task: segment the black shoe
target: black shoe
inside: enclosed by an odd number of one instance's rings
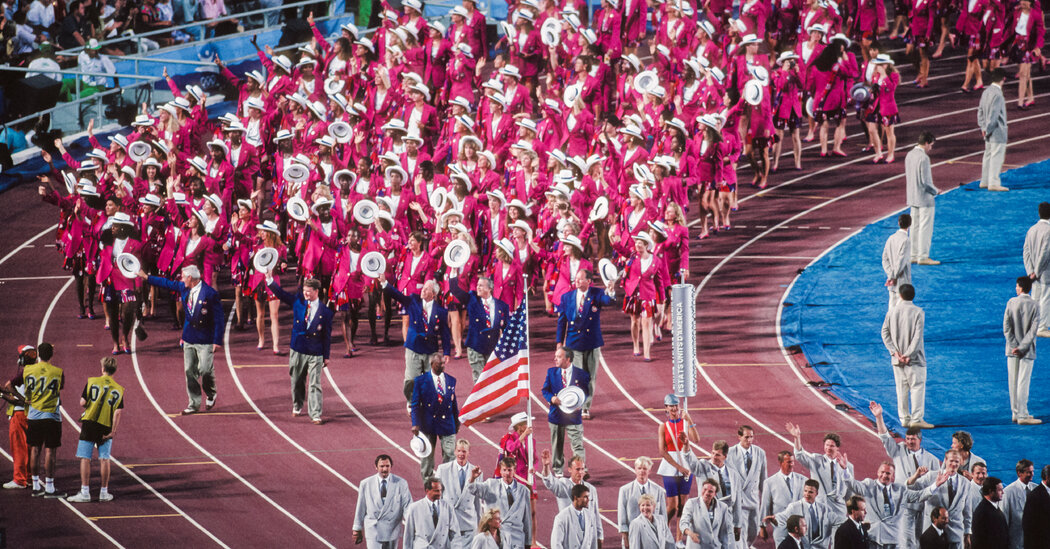
[[[37,491],[33,491],[31,495],[33,497],[43,497],[47,494],[46,493],[44,489],[41,489]]]
[[[56,491],[52,493],[45,493],[44,495],[45,499],[63,499],[67,496],[65,492],[60,492]]]

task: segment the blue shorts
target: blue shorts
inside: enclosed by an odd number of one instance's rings
[[[693,482],[693,474],[687,477],[679,476],[663,476],[663,483],[667,497],[690,496]]]
[[[76,453],[76,457],[82,459],[91,459],[96,445],[95,443],[89,441],[79,440]],[[111,448],[113,440],[112,438],[107,440],[103,443],[98,445],[98,456],[100,460],[107,460],[111,459]]]

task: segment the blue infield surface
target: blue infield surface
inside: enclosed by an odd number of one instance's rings
[[[1050,160],[1006,172],[1001,179],[1011,192],[997,193],[980,190],[976,181],[937,197],[931,257],[943,262],[938,266],[911,266],[917,296],[914,302],[926,311],[925,344],[928,366],[925,420],[939,427],[926,433],[926,447],[935,452],[949,448],[951,434],[957,430],[970,431],[975,441],[973,452],[988,461],[989,473],[1012,483],[1016,461],[1023,457],[1035,462],[1037,470],[1050,461],[1050,392],[1043,390],[1050,381],[1050,340],[1040,340],[1031,383],[1029,413],[1049,423],[1037,426],[1018,426],[1011,423],[1002,322],[1006,302],[1015,295],[1015,278],[1024,274],[1021,256],[1025,233],[1038,218],[1037,203],[1050,200]],[[784,346],[799,346],[810,363],[840,399],[871,418],[868,401],[881,402],[889,430],[900,432],[891,364],[879,331],[888,306],[880,255],[885,241],[897,228],[897,213],[870,225],[825,254],[799,276],[785,300],[781,321]]]

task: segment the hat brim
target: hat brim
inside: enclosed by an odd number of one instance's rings
[[[269,272],[275,267],[279,259],[279,255],[276,249],[269,247],[265,247],[256,252],[253,258],[253,266],[257,272]]]
[[[141,268],[140,260],[135,256],[129,253],[122,253],[117,257],[116,264],[118,269],[125,278],[132,279],[136,277]]]
[[[443,256],[444,263],[449,267],[458,269],[464,266],[469,261],[471,254],[469,246],[467,243],[461,240],[452,240],[446,247]]]
[[[293,219],[300,222],[308,221],[310,209],[304,200],[298,197],[294,197],[288,201],[286,208],[288,215]]]
[[[378,207],[376,203],[370,200],[360,200],[355,205],[353,211],[353,216],[356,221],[363,225],[372,225],[376,220],[378,212]]]
[[[360,268],[363,275],[369,278],[378,278],[386,269],[386,260],[382,253],[375,251],[371,251],[362,256],[360,263]]]
[[[572,414],[582,409],[586,397],[582,389],[575,386],[571,386],[565,388],[559,392],[557,396],[560,400],[559,409],[566,414]]]

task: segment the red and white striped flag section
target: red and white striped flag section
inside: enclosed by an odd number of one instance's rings
[[[463,425],[467,426],[498,414],[518,404],[529,396],[529,360],[526,304],[523,299],[518,308],[511,316],[483,370],[466,401],[460,408],[460,418]]]

